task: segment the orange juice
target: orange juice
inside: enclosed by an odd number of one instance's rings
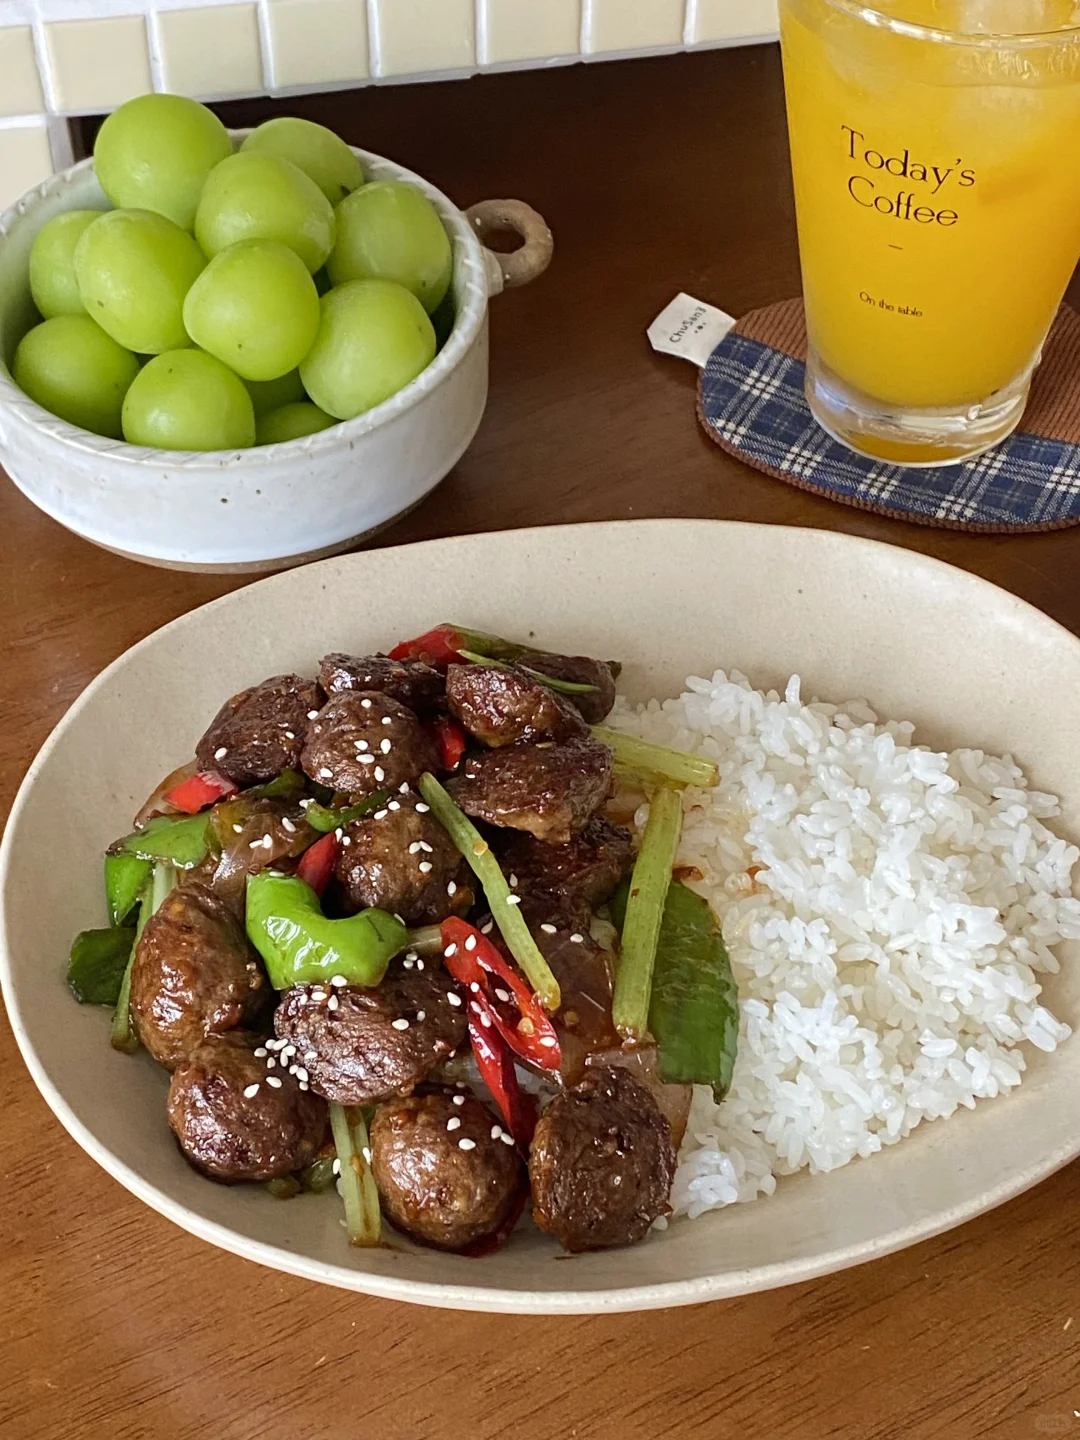
[[[905,454],[904,418],[923,411],[956,416],[957,438],[945,422],[931,428],[926,461],[963,457],[969,451],[962,434],[965,414],[1010,396],[1010,429],[1020,417],[1032,368],[1080,253],[1080,32],[1073,0],[889,0],[875,18],[851,0],[781,0],[781,34],[805,303],[813,367],[889,421],[896,444],[853,443],[887,458],[919,459],[920,425],[909,424],[914,454]],[[981,32],[1011,15],[1010,30],[1025,14],[1043,34],[1011,38]]]

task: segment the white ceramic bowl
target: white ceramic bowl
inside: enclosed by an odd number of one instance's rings
[[[464,214],[426,180],[384,158],[356,149],[367,178],[408,180],[435,204],[453,244],[455,318],[453,332],[430,366],[395,396],[357,418],[301,440],[247,450],[199,453],[152,450],[94,436],[49,414],[16,388],[10,373],[15,347],[35,317],[28,284],[28,255],[34,236],[44,223],[64,209],[108,207],[88,159],[37,187],[0,218],[0,464],[29,499],[65,527],[108,550],[164,567],[214,571],[255,571],[279,568],[344,550],[414,506],[451,470],[475,435],[486,404],[488,371],[487,298],[507,285],[524,283],[545,268],[551,253],[551,237],[541,218],[520,202],[482,202]],[[488,219],[518,227],[526,244],[514,254],[495,256],[477,236]]]
[[[633,698],[679,693],[687,673],[736,666],[767,686],[801,673],[805,692],[843,701],[864,694],[883,714],[916,721],[918,739],[951,749],[964,743],[1015,754],[1035,786],[1062,796],[1061,834],[1080,833],[1080,641],[1031,607],[979,579],[908,551],[830,533],[714,522],[647,521],[466,537],[343,557],[252,585],[174,622],[121,657],[78,700],[33,763],[12,811],[0,856],[0,977],[13,1029],[32,1076],[59,1119],[92,1157],[148,1204],[191,1232],[240,1255],[319,1281],[397,1299],[492,1311],[593,1312],[691,1303],[802,1280],[882,1255],[958,1224],[1033,1184],[1079,1154],[1080,1036],[1048,1055],[1028,1049],[1028,1072],[1016,1093],[919,1128],[901,1144],[824,1176],[785,1178],[772,1198],[680,1222],[628,1249],[560,1259],[555,1243],[527,1226],[497,1255],[479,1261],[407,1247],[349,1250],[335,1194],[277,1202],[260,1187],[221,1187],[205,1181],[183,1162],[164,1122],[165,1075],[144,1054],[129,1058],[109,1049],[107,1012],[76,1006],[63,987],[64,961],[75,930],[103,923],[100,855],[160,778],[186,755],[228,691],[289,668],[311,672],[321,652],[374,649],[445,619],[626,661],[621,684]],[[1075,1028],[1080,1011],[1080,943],[1061,948],[1062,972],[1046,979],[1048,1004]]]

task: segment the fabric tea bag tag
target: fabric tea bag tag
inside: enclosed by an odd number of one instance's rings
[[[721,310],[684,293],[680,293],[669,303],[648,328],[647,335],[653,349],[659,352],[675,355],[703,368],[714,350],[735,326],[736,320]]]

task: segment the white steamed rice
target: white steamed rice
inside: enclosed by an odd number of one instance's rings
[[[803,704],[797,676],[782,695],[758,691],[738,672],[709,679],[690,678],[683,696],[636,710],[620,699],[609,724],[619,730],[715,759],[722,770],[718,789],[688,791],[680,863],[697,866],[707,878],[697,887],[721,918],[740,994],[739,1050],[731,1092],[720,1107],[705,1087],[697,1087],[672,1194],[674,1213],[690,1216],[773,1193],[781,1174],[829,1171],[905,1137],[920,1123],[1010,1091],[1022,1081],[1025,1043],[1050,1052],[1072,1032],[1040,1002],[1040,976],[1059,970],[1053,946],[1080,937],[1080,901],[1072,895],[1071,871],[1080,853],[1043,823],[1060,812],[1056,798],[1033,791],[1013,761],[968,749],[943,755],[912,744],[913,725],[879,721],[863,702]]]

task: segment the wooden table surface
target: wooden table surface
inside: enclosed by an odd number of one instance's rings
[[[183,1233],[136,1201],[85,1156],[46,1110],[0,1020],[0,1432],[5,1439],[285,1440],[369,1436],[382,1440],[745,1437],[791,1440],[1080,1436],[1080,1167],[1075,1165],[1015,1202],[939,1239],[829,1279],[706,1307],[599,1318],[492,1318],[419,1309],[322,1288],[239,1261]],[[846,530],[924,551],[993,579],[1080,632],[1080,531],[1026,539],[962,537],[867,516],[786,487],[727,459],[696,426],[692,368],[649,352],[643,330],[665,303],[682,288],[738,314],[799,291],[778,57],[774,46],[309,98],[289,106],[427,175],[463,205],[485,197],[522,196],[546,214],[557,239],[555,264],[543,281],[493,303],[491,404],[474,446],[439,491],[379,543],[548,522],[665,515],[733,518]],[[241,582],[153,570],[106,555],[60,529],[0,483],[0,633],[6,670],[0,728],[0,804],[5,815],[26,766],[65,708],[104,665],[158,626]],[[239,124],[285,108],[253,101],[228,108]]]

